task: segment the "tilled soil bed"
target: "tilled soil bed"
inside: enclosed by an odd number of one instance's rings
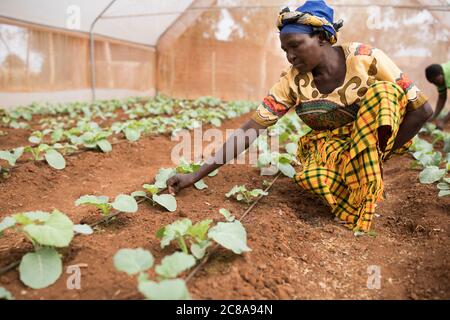
[[[436,185],[421,185],[418,180],[419,171],[410,169],[411,157],[407,155],[391,160],[385,165],[386,199],[379,208],[373,228],[377,236],[354,237],[353,233],[336,223],[326,206],[317,198],[303,191],[288,178],[280,178],[244,221],[248,236],[248,244],[252,251],[241,256],[219,249],[200,272],[187,284],[193,299],[450,299],[450,241],[450,198],[437,198]],[[18,299],[141,299],[135,279],[115,270],[112,261],[114,254],[121,248],[143,248],[151,251],[158,263],[163,256],[174,251],[174,247],[161,249],[155,233],[160,227],[186,217],[195,222],[208,218],[218,221],[223,219],[218,210],[225,207],[238,217],[246,210],[247,206],[228,199],[224,195],[235,185],[245,184],[250,188],[263,188],[263,181],[271,178],[260,176],[258,169],[248,165],[227,165],[222,168],[216,177],[204,179],[209,189],[201,191],[191,188],[183,191],[177,196],[178,210],[174,213],[168,213],[148,203],[140,204],[138,213],[121,215],[107,225],[101,225],[93,235],[75,237],[68,249],[62,250],[65,268],[71,265],[83,264],[80,290],[68,290],[66,284],[68,276],[65,272],[55,284],[46,289],[32,290],[21,283],[17,269],[12,270],[0,276],[0,285],[9,290]],[[73,202],[82,195],[91,194],[113,196],[140,190],[142,185],[151,181],[160,167],[171,167],[170,150],[177,143],[164,136],[143,138],[135,143],[122,143],[113,147],[112,153],[85,152],[67,157],[67,168],[63,171],[57,171],[42,163],[28,162],[14,169],[9,178],[0,181],[0,218],[19,212],[57,209],[65,213],[75,222],[91,222],[101,217],[99,213],[87,207],[76,207]],[[32,248],[25,239],[8,230],[0,240],[0,268],[19,259]],[[380,268],[381,288],[368,288],[369,272],[373,266]],[[225,123],[222,129],[237,128],[247,117],[243,117]]]

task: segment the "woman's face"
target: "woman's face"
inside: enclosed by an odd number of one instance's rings
[[[284,34],[280,34],[281,48],[286,52],[287,60],[301,73],[311,72],[321,61],[323,46],[320,45],[320,40],[319,36],[314,36],[312,38],[309,34],[293,33],[288,33]]]

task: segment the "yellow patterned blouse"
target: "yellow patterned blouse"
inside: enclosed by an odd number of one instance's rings
[[[315,130],[333,130],[355,120],[359,109],[359,105],[370,86],[378,81],[387,81],[398,84],[406,94],[409,101],[408,110],[414,110],[424,105],[427,98],[407,76],[396,65],[383,51],[364,44],[354,42],[341,45],[345,54],[347,71],[344,83],[329,94],[323,94],[316,88],[312,73],[301,74],[292,66],[271,89],[269,93],[252,116],[255,121],[266,127],[273,125],[281,117],[294,107],[300,118],[310,127]]]

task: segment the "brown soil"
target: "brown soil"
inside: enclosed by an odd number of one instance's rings
[[[287,178],[281,178],[244,221],[248,236],[248,245],[254,250],[240,257],[220,248],[208,263],[188,284],[192,296],[197,299],[450,299],[450,278],[449,274],[450,198],[439,199],[435,185],[421,185],[418,181],[418,171],[409,170],[411,159],[408,155],[390,160],[385,166],[387,199],[380,208],[373,228],[377,237],[357,237],[334,221],[327,207],[315,197],[303,191]],[[193,189],[185,190],[177,197],[179,210],[171,215],[147,203],[141,204],[138,213],[121,215],[111,223],[99,227],[93,235],[76,237],[69,248],[64,251],[64,266],[87,264],[82,270],[82,290],[67,290],[66,283],[68,276],[65,272],[53,286],[40,290],[33,290],[21,284],[17,270],[10,271],[0,277],[0,285],[12,292],[16,299],[140,299],[134,278],[114,270],[112,258],[118,249],[142,247],[151,251],[158,262],[164,256],[173,252],[175,248],[171,247],[161,250],[155,235],[157,229],[178,219],[188,217],[194,222],[207,218],[222,220],[218,210],[224,206],[240,217],[247,206],[225,198],[224,194],[237,184],[244,184],[252,188],[262,188],[262,181],[269,178],[259,176],[259,170],[248,165],[226,165],[215,178],[206,178],[209,189],[202,191]],[[112,196],[133,192],[152,180],[159,168],[173,166],[170,160],[170,148],[176,144],[166,137],[145,137],[138,142],[118,144],[110,154],[87,152],[67,157],[67,168],[59,173],[43,163],[28,162],[12,171],[10,178],[0,181],[0,218],[17,212],[58,209],[70,216],[74,222],[91,222],[101,217],[98,212],[86,207],[75,207],[74,202],[80,195],[91,194]],[[30,245],[18,235],[8,231],[0,240],[0,268],[18,259],[30,249]],[[368,290],[368,266],[380,266],[382,279],[380,290]],[[224,128],[236,128],[246,117],[225,123]]]

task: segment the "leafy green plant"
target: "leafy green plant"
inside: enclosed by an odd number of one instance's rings
[[[52,132],[52,130],[50,129],[46,129],[42,131],[34,131],[30,137],[29,137],[28,141],[34,144],[40,144],[46,135]]]
[[[136,249],[122,249],[117,252],[113,259],[116,270],[127,273],[128,275],[137,276],[138,285],[138,289],[147,299],[154,300],[190,300],[190,296],[184,280],[180,279],[173,279],[183,272],[195,265],[195,259],[191,256],[184,253],[178,252],[168,257],[163,258],[162,262],[154,269],[161,279],[157,282],[149,280],[148,271],[154,266],[154,259],[152,253],[141,248]]]
[[[22,147],[14,149],[10,152],[11,151],[0,151],[0,160],[4,160],[8,162],[9,167],[7,168],[3,168],[0,164],[0,173],[4,173],[6,174],[9,170],[10,168],[15,166],[17,161],[22,155],[24,151],[25,147]]]
[[[133,213],[137,212],[138,208],[138,204],[133,196],[121,194],[122,195],[118,195],[112,203],[109,202],[109,197],[105,196],[100,196],[86,195],[81,197],[75,201],[75,206],[86,205],[91,205],[96,207],[103,215],[108,216],[112,209],[122,212],[129,213]]]
[[[99,148],[102,152],[107,153],[112,151],[112,146],[108,140],[107,139],[111,134],[111,132],[107,131],[98,131],[96,132],[86,132],[82,135],[79,138],[79,144],[81,144],[85,147],[91,149],[95,149]]]
[[[141,137],[142,133],[145,131],[146,127],[144,122],[140,121],[128,121],[123,123],[119,122],[115,123],[111,128],[113,132],[117,134],[121,132],[124,134],[126,139],[132,142],[138,141]]]
[[[208,237],[213,240],[217,243],[226,248],[232,251],[236,254],[241,254],[252,250],[247,246],[247,236],[246,231],[240,221],[236,220],[232,222],[220,222],[215,226],[210,229],[208,233]]]
[[[438,196],[441,197],[446,197],[450,196],[450,178],[443,178],[441,182],[437,185],[439,192]]]
[[[40,161],[45,159],[48,164],[53,168],[59,170],[63,170],[66,166],[66,162],[64,158],[61,153],[57,151],[54,147],[52,147],[46,144],[41,144],[33,148],[32,146],[25,147],[25,152],[29,152],[32,156],[35,161]]]
[[[270,153],[264,153],[259,156],[258,161],[258,168],[264,168],[268,166],[272,166],[276,168],[280,171],[286,176],[290,178],[293,178],[296,172],[294,168],[291,164],[292,162],[296,162],[295,156],[285,153],[281,154],[277,152]]]
[[[421,128],[420,133],[424,133],[430,135],[434,134],[433,133],[437,128],[437,126],[435,124],[428,122]]]
[[[155,204],[159,205],[171,212],[175,212],[177,208],[177,204],[176,200],[174,196],[169,194],[158,195],[160,189],[155,185],[144,184],[143,187],[146,192],[141,192],[139,191],[132,194],[132,196],[137,197],[143,197],[150,200]]]
[[[446,171],[449,172],[450,172],[450,152],[448,153],[447,154],[445,159],[446,165]]]
[[[235,217],[232,215],[230,211],[224,208],[221,208],[219,211],[220,214],[224,217],[227,222],[231,222],[235,221]]]
[[[430,143],[420,138],[416,138],[413,143],[411,148],[413,157],[417,160],[415,165],[419,164],[423,167],[433,166],[437,166],[441,163],[442,157],[442,153],[433,151],[433,144]]]
[[[181,158],[177,167],[176,168],[177,173],[187,174],[196,172],[200,169],[202,165],[201,163],[197,163],[191,162],[192,163],[187,162],[184,158]]]
[[[439,167],[434,166],[430,166],[428,167],[427,167],[420,173],[419,178],[421,183],[424,184],[431,184],[440,181],[444,176],[447,170],[443,169],[439,169]]]
[[[439,166],[442,160],[442,154],[439,152],[430,151],[426,152],[420,151],[418,151],[413,153],[413,157],[417,160],[420,165],[424,167],[431,166]]]
[[[201,162],[194,163],[194,162],[189,163],[183,158],[181,158],[179,164],[176,168],[176,172],[179,173],[185,174],[194,173],[198,171],[201,168],[202,164]],[[202,190],[208,188],[206,184],[202,179],[194,184],[195,188],[199,189],[197,190]],[[212,174],[215,172],[211,173]]]
[[[199,107],[213,107],[218,106],[221,104],[221,100],[215,97],[208,96],[204,96],[204,97],[197,98],[194,102],[193,100],[193,105]]]
[[[191,219],[182,219],[184,220],[179,220],[158,230],[156,234],[157,238],[161,240],[161,248],[165,248],[173,241],[177,242],[180,249],[186,254],[188,254],[188,244],[197,245],[194,250],[198,253],[199,249],[204,249],[203,253],[210,244],[207,240],[207,233],[212,222],[212,220],[207,219],[193,225]],[[198,256],[193,251],[194,256]]]
[[[0,300],[14,300],[14,298],[10,292],[4,288],[2,287],[0,287]]]
[[[62,273],[62,260],[56,248],[61,248],[68,247],[73,238],[76,229],[78,233],[89,234],[93,231],[87,226],[76,225],[64,214],[56,209],[52,213],[40,211],[29,212],[17,214],[4,218],[0,225],[0,236],[6,230],[11,228],[21,233],[33,244],[35,251],[25,254],[22,258],[19,266],[20,278],[24,284],[34,289],[39,289],[47,287],[55,283]]]
[[[158,173],[155,178],[155,186],[160,189],[164,189],[167,188],[167,180],[176,175],[176,170],[174,169],[168,168],[170,169],[163,168],[159,170]]]
[[[445,174],[450,171],[450,153],[448,153],[444,159],[442,153],[434,150],[434,144],[439,141],[444,141],[444,152],[450,152],[450,134],[437,129],[435,125],[428,123],[421,130],[421,132],[431,135],[434,139],[433,144],[419,138],[415,138],[411,148],[413,157],[417,160],[413,165],[414,167],[418,165],[422,166],[423,169],[419,175],[419,179],[422,184],[429,184],[438,183],[437,187],[439,191],[438,197],[445,197],[450,195],[450,178],[445,178]],[[445,162],[445,168],[441,170],[440,166],[443,161]]]
[[[167,180],[174,176],[178,173],[184,174],[195,173],[201,168],[202,164],[200,163],[190,163],[185,160],[181,157],[179,164],[176,168],[163,168],[159,170],[156,176],[154,185],[147,185],[148,187],[160,189],[157,192],[166,188],[167,188]],[[194,185],[197,189],[202,190],[208,187],[202,179]],[[213,171],[208,176],[212,177],[218,174],[218,170]]]
[[[139,290],[147,299],[154,300],[191,300],[191,298],[185,282],[184,280],[180,279],[171,279],[167,280],[163,280],[159,282],[147,281],[139,281]]]
[[[177,277],[183,272],[193,267],[196,263],[196,259],[191,255],[187,254],[183,252],[176,252],[171,255],[164,257],[159,265],[155,267],[155,272],[163,279],[172,279]]]
[[[158,230],[156,234],[157,238],[161,240],[161,248],[165,249],[171,242],[176,242],[183,253],[188,254],[188,244],[190,244],[190,248],[192,255],[198,259],[202,259],[206,252],[207,248],[211,246],[213,241],[237,254],[252,251],[247,245],[247,237],[245,229],[241,223],[233,218],[224,208],[221,213],[226,215],[227,222],[220,222],[216,225],[211,227],[212,220],[206,219],[195,224],[189,219],[179,220]]]
[[[416,137],[413,142],[413,144],[410,149],[415,152],[432,152],[433,150],[433,144],[430,143],[425,140],[421,139]]]
[[[287,142],[293,143],[296,145],[300,137],[312,130],[303,123],[297,115],[297,114],[292,112],[287,114],[280,119],[276,124],[269,129],[269,136],[278,136],[280,144],[289,143]],[[289,147],[292,152],[293,147]],[[291,153],[287,149],[286,152]],[[288,148],[286,144],[285,148]]]
[[[239,186],[234,186],[226,195],[227,198],[233,197],[238,201],[242,201],[248,204],[250,203],[257,198],[261,196],[266,196],[269,194],[261,189],[246,190],[248,189],[244,186],[246,185],[243,185]]]

